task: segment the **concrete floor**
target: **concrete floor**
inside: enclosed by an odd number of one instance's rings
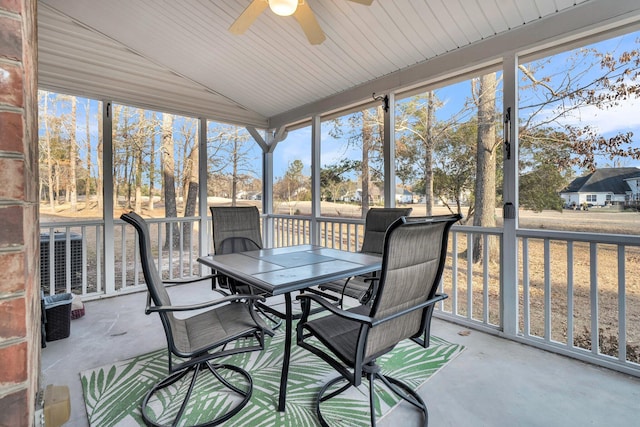
[[[632,377],[472,330],[468,336],[458,335],[464,328],[435,318],[432,327],[433,334],[466,347],[460,355],[426,382],[420,391],[429,408],[431,426],[546,426],[625,426],[640,425],[640,379]],[[78,372],[165,347],[165,337],[157,315],[144,315],[146,293],[136,293],[117,297],[93,301],[85,304],[86,315],[71,322],[71,334],[69,338],[51,342],[42,350],[41,365],[42,371],[41,384],[66,385],[70,387],[72,416],[66,426],[87,426],[87,421]],[[201,295],[211,295],[209,282],[169,288],[175,304],[197,302]],[[402,405],[377,424],[382,427],[419,425],[419,417],[410,405]]]

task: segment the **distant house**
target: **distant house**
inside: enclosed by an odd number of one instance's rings
[[[397,187],[395,195],[396,203],[405,204],[413,203],[413,193],[408,190],[401,187]]]
[[[564,189],[559,193],[564,201],[566,206],[581,206],[585,204],[592,206],[603,206],[617,204],[623,204],[631,200],[637,200],[638,196],[640,176],[640,169],[633,167],[623,167],[619,168],[605,168],[599,169],[592,173],[575,179]]]
[[[377,186],[373,185],[369,185],[369,203],[379,203],[382,199],[382,192]],[[362,189],[357,189],[349,198],[350,201],[355,202],[362,202]]]

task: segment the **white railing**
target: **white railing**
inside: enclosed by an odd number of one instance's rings
[[[506,335],[503,324],[502,255],[503,230],[496,228],[484,228],[456,225],[451,230],[447,262],[440,289],[450,297],[439,304],[436,316],[471,327],[640,377],[640,236],[630,236],[533,230],[520,230],[516,233],[519,255],[517,293],[519,297],[517,335]],[[359,219],[310,218],[274,215],[272,232],[276,246],[310,242],[313,221],[318,224],[319,245],[354,251],[359,249],[362,242],[364,221]],[[471,249],[477,239],[480,254],[475,257]]]
[[[46,295],[68,292],[80,295],[86,300],[93,297],[108,296],[104,282],[105,268],[113,268],[115,273],[114,294],[142,290],[144,284],[139,259],[138,237],[133,228],[122,221],[115,220],[113,241],[115,265],[108,267],[104,265],[104,223],[100,221],[83,221],[44,223],[40,225],[41,233],[41,287]],[[200,267],[196,261],[199,254],[199,217],[175,218],[148,219],[154,259],[161,275],[165,280],[187,278],[198,274]],[[169,225],[175,228],[175,233],[166,233]],[[56,274],[48,274],[52,270]]]
[[[454,322],[637,376],[640,376],[640,242],[640,236],[631,236],[539,230],[517,230],[518,254],[517,289],[517,328],[505,328],[504,317],[505,306],[503,285],[502,242],[504,237],[502,229],[456,225],[451,230],[447,263],[440,287],[450,297],[439,305],[436,315]],[[103,223],[98,221],[41,224],[41,232],[57,236],[53,239],[41,236],[43,286],[46,293],[74,292],[88,298],[105,295],[103,252]],[[315,242],[323,246],[352,251],[360,250],[364,233],[363,219],[321,218],[302,216],[271,215],[263,217],[264,233],[271,235],[272,245],[277,247]],[[199,254],[199,218],[177,218],[173,219],[149,219],[154,259],[165,279],[187,278],[199,274],[200,268],[196,260]],[[140,268],[137,237],[132,228],[116,220],[114,233],[115,263],[115,294],[142,289],[143,279]],[[168,223],[178,228],[177,241],[166,232]],[[207,236],[211,235],[210,217],[207,221]],[[515,335],[506,334],[509,329],[517,331]],[[476,247],[476,256],[468,249]],[[211,240],[201,244],[211,247]]]
[[[640,236],[533,230],[518,230],[518,236],[521,265],[519,289],[520,301],[519,326],[520,334],[518,340],[547,349],[634,375],[640,377],[640,295]]]

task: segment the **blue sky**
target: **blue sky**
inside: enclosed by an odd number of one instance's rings
[[[609,137],[621,131],[632,131],[636,147],[640,138],[640,99],[620,101],[620,106],[604,110],[600,110],[594,107],[586,107],[564,120],[588,123],[597,128],[604,137]],[[289,164],[295,160],[302,160],[305,166],[304,174],[310,174],[311,153],[310,148],[311,126],[291,131],[286,140],[280,142],[274,154],[274,174],[276,178],[283,176]],[[469,80],[436,89],[436,95],[443,105],[436,111],[437,120],[444,120],[459,112],[471,94],[471,85]],[[351,147],[343,141],[333,139],[328,133],[330,126],[324,125],[322,129],[322,141],[324,142],[321,155],[321,166],[338,163],[341,159],[361,159],[361,152],[357,148]],[[637,40],[640,36],[640,31],[592,45],[602,52],[620,52],[637,47]],[[80,158],[84,160],[86,155],[84,151],[84,140],[86,136],[85,109],[87,100],[79,98],[77,106],[78,125],[77,137],[80,142]],[[562,68],[567,66],[565,60],[570,54],[569,52],[555,55],[545,69],[546,74],[553,75],[550,85],[554,83],[554,79],[560,79],[566,76]],[[100,103],[92,100],[90,109],[92,146],[95,146],[98,133],[97,118],[100,113]],[[256,143],[250,154],[256,166],[254,173],[259,176],[261,169],[261,152]],[[626,166],[640,166],[640,161],[633,161],[626,159],[622,162]],[[530,98],[531,93],[520,93],[521,99]],[[498,98],[497,112],[501,110],[501,102]],[[609,160],[602,159],[600,164],[605,165]],[[473,113],[469,113],[463,121],[468,120]],[[175,124],[177,130],[179,124],[177,120]]]
[[[640,100],[636,99],[622,100],[619,105],[603,110],[592,106],[585,107],[561,120],[559,122],[588,124],[596,128],[603,137],[608,138],[620,132],[633,132],[634,147],[640,146]],[[310,128],[304,128],[290,133],[287,139],[276,150],[274,157],[274,176],[281,176],[290,162],[296,159],[302,160],[308,174],[310,161],[310,150],[309,143],[311,136]],[[471,82],[467,80],[435,90],[437,96],[442,105],[436,112],[437,120],[446,120],[460,111],[471,94]],[[362,156],[358,149],[346,148],[346,142],[337,142],[324,132],[321,139],[325,142],[322,151],[322,165],[336,163],[343,158],[358,159]],[[592,47],[601,52],[612,52],[616,58],[622,52],[637,48],[640,31],[587,46]],[[549,84],[553,86],[559,84],[559,80],[566,77],[567,58],[573,53],[571,51],[549,57],[549,63],[545,64],[544,75],[552,76]],[[622,159],[623,165],[640,167],[640,160]],[[596,160],[600,166],[610,165],[612,160],[604,157]],[[600,71],[598,66],[594,71],[581,77],[585,80],[593,80],[595,73]],[[530,98],[532,94],[521,90],[520,97],[524,106],[524,100]],[[496,111],[502,111],[501,99],[497,98]],[[474,113],[468,113],[461,121],[469,120]],[[547,116],[543,110],[539,115],[540,120]],[[528,114],[528,111],[521,111],[520,115]]]

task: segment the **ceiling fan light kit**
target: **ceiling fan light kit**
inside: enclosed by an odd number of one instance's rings
[[[261,13],[268,7],[276,14],[282,16],[289,16],[293,15],[305,34],[310,44],[315,45],[321,44],[326,38],[326,37],[313,12],[306,1],[302,0],[252,0],[242,13],[232,24],[229,28],[230,32],[237,35],[243,34]],[[363,5],[370,5],[374,0],[348,0]]]
[[[274,13],[280,16],[289,16],[293,14],[296,10],[298,5],[298,0],[268,0],[269,7]]]

